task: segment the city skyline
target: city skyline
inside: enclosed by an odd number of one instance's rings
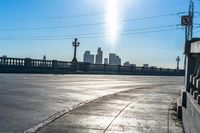
[[[90,53],[92,52],[90,50],[86,50],[83,55],[83,62],[85,62],[93,64],[102,64],[117,65],[122,65],[121,58],[115,53],[109,53],[109,57],[106,57],[103,55],[103,51],[100,46],[99,48],[98,46],[97,53],[96,55]]]
[[[40,0],[29,0],[31,1],[21,0],[16,1],[10,0],[5,1],[0,1],[0,14],[1,20],[0,25],[0,56],[6,55],[9,57],[21,57],[40,58],[45,54],[50,60],[53,59],[69,61],[73,58],[73,49],[72,44],[73,38],[79,38],[80,43],[80,47],[77,48],[77,57],[78,61],[82,60],[84,49],[91,49],[91,51],[95,51],[97,46],[101,47],[104,51],[105,57],[109,57],[109,53],[118,53],[123,61],[121,62],[129,61],[141,66],[146,63],[155,65],[159,67],[172,68],[176,68],[176,57],[180,55],[180,68],[183,68],[184,31],[180,25],[180,19],[181,15],[186,15],[188,11],[189,1],[175,0],[164,1],[156,0],[149,2],[142,0],[124,0],[123,2],[118,0],[110,0],[109,2],[105,0],[100,1],[94,0],[67,1],[63,0],[54,1],[50,0],[38,1]],[[194,0],[195,6],[195,20],[194,33],[194,37],[199,37],[199,27],[198,29],[199,19],[198,15],[200,2],[196,0]]]

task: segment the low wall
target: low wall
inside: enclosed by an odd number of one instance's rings
[[[186,107],[182,107],[182,120],[185,132],[186,133],[200,133],[200,106],[197,102],[197,100],[194,100],[193,96],[189,93],[187,91],[186,96]]]
[[[97,64],[93,64],[82,62],[74,63],[65,61],[51,60],[42,60],[26,58],[25,59],[21,58],[6,58],[0,57],[0,73],[57,73],[65,74],[69,73],[73,73],[94,74],[116,74],[137,75],[156,75],[177,76],[183,76],[184,74],[184,70],[171,69],[167,68],[146,67],[126,66],[117,65]]]

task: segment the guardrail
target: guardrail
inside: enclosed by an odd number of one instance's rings
[[[118,74],[129,74],[158,75],[184,75],[184,70],[170,69],[161,68],[149,67],[143,67],[125,66],[117,65],[97,64],[93,64],[81,62],[75,63],[65,61],[51,60],[41,60],[28,58],[22,59],[24,58],[8,58],[0,57],[0,72],[4,72],[25,73],[97,73]]]

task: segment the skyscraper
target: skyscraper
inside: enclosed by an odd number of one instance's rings
[[[83,62],[85,62],[89,63],[94,64],[94,55],[89,53],[91,52],[87,50],[88,51],[85,51],[83,58]]]
[[[98,64],[102,64],[103,54],[103,52],[100,47],[99,47],[97,51],[96,59],[95,63]]]
[[[104,64],[108,64],[108,58],[104,58]]]
[[[114,53],[110,53],[109,56],[109,64],[112,65],[121,65],[121,58]]]

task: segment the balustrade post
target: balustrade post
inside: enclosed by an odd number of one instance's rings
[[[53,60],[52,63],[52,67],[55,71],[56,68],[57,70],[58,62],[57,60]]]
[[[121,73],[121,65],[118,65],[118,73]]]
[[[32,59],[30,58],[25,58],[25,60],[24,64],[25,68],[29,68],[33,65],[31,63]]]
[[[106,70],[107,64],[104,64],[104,72],[106,72]]]

